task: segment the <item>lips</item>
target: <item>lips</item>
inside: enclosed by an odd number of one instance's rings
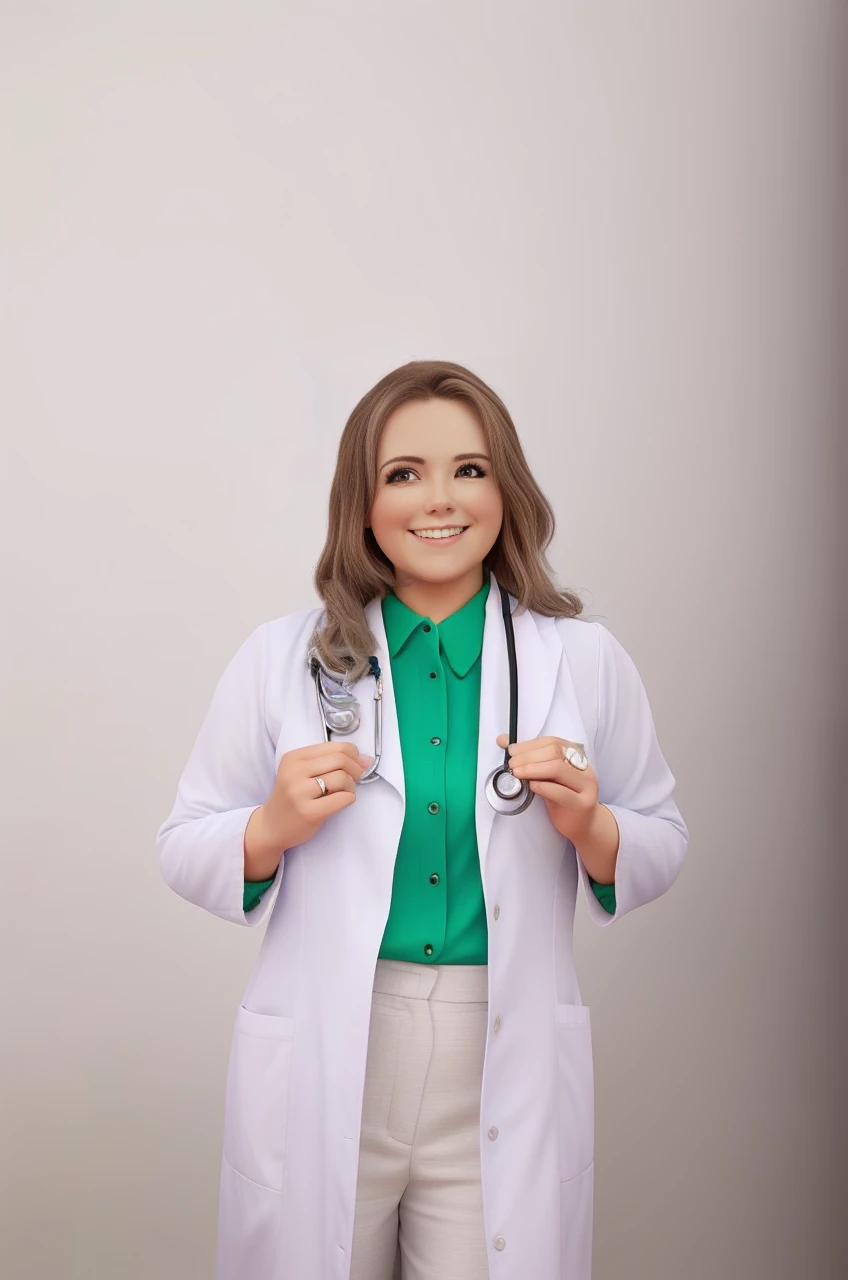
[[[454,542],[465,532],[468,526],[450,526],[446,528],[454,528],[458,532],[447,534],[435,528],[431,530],[409,530],[410,533],[420,541],[424,541],[438,543]]]

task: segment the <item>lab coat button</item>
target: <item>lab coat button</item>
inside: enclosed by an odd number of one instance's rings
[[[433,953],[434,948],[433,948],[432,944],[426,944],[424,947],[424,954],[430,957]]]
[[[489,1139],[493,1141],[497,1139],[498,1135],[498,1130],[496,1126],[491,1126],[488,1130],[488,1135]]]
[[[502,1251],[506,1246],[506,1242],[504,1237],[500,1236],[496,1236],[493,1241],[494,1248],[499,1251]]]
[[[501,1026],[501,1019],[500,1015],[497,1015],[494,1020],[493,1028],[495,1033],[497,1033]]]
[[[498,904],[494,905],[493,913],[494,919],[498,921],[500,914],[500,908]]]

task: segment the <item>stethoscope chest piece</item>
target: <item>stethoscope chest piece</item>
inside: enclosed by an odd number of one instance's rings
[[[526,781],[516,778],[507,767],[501,766],[489,775],[485,788],[486,797],[496,812],[507,815],[518,815],[530,805],[534,795]]]
[[[491,773],[485,781],[485,797],[496,813],[514,814],[523,812],[533,798],[533,793],[527,783],[516,777],[502,765]]]

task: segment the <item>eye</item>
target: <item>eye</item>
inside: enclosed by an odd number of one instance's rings
[[[481,478],[485,477],[487,473],[481,465],[473,462],[469,462],[462,465],[458,470],[457,474],[460,475],[467,474],[471,469],[477,473],[477,478]],[[467,478],[474,478],[476,477],[470,476]]]
[[[407,467],[396,467],[386,477],[386,484],[391,484],[396,482],[400,478],[399,483],[406,483],[408,479],[413,473],[411,468]]]

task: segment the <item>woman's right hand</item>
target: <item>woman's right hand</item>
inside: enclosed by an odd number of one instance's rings
[[[334,740],[295,749],[282,755],[272,792],[267,801],[250,816],[244,836],[245,879],[254,881],[272,878],[285,851],[308,840],[331,815],[355,802],[357,781],[373,760],[360,754],[353,743]],[[324,779],[326,795],[322,794],[315,779],[318,775]]]

